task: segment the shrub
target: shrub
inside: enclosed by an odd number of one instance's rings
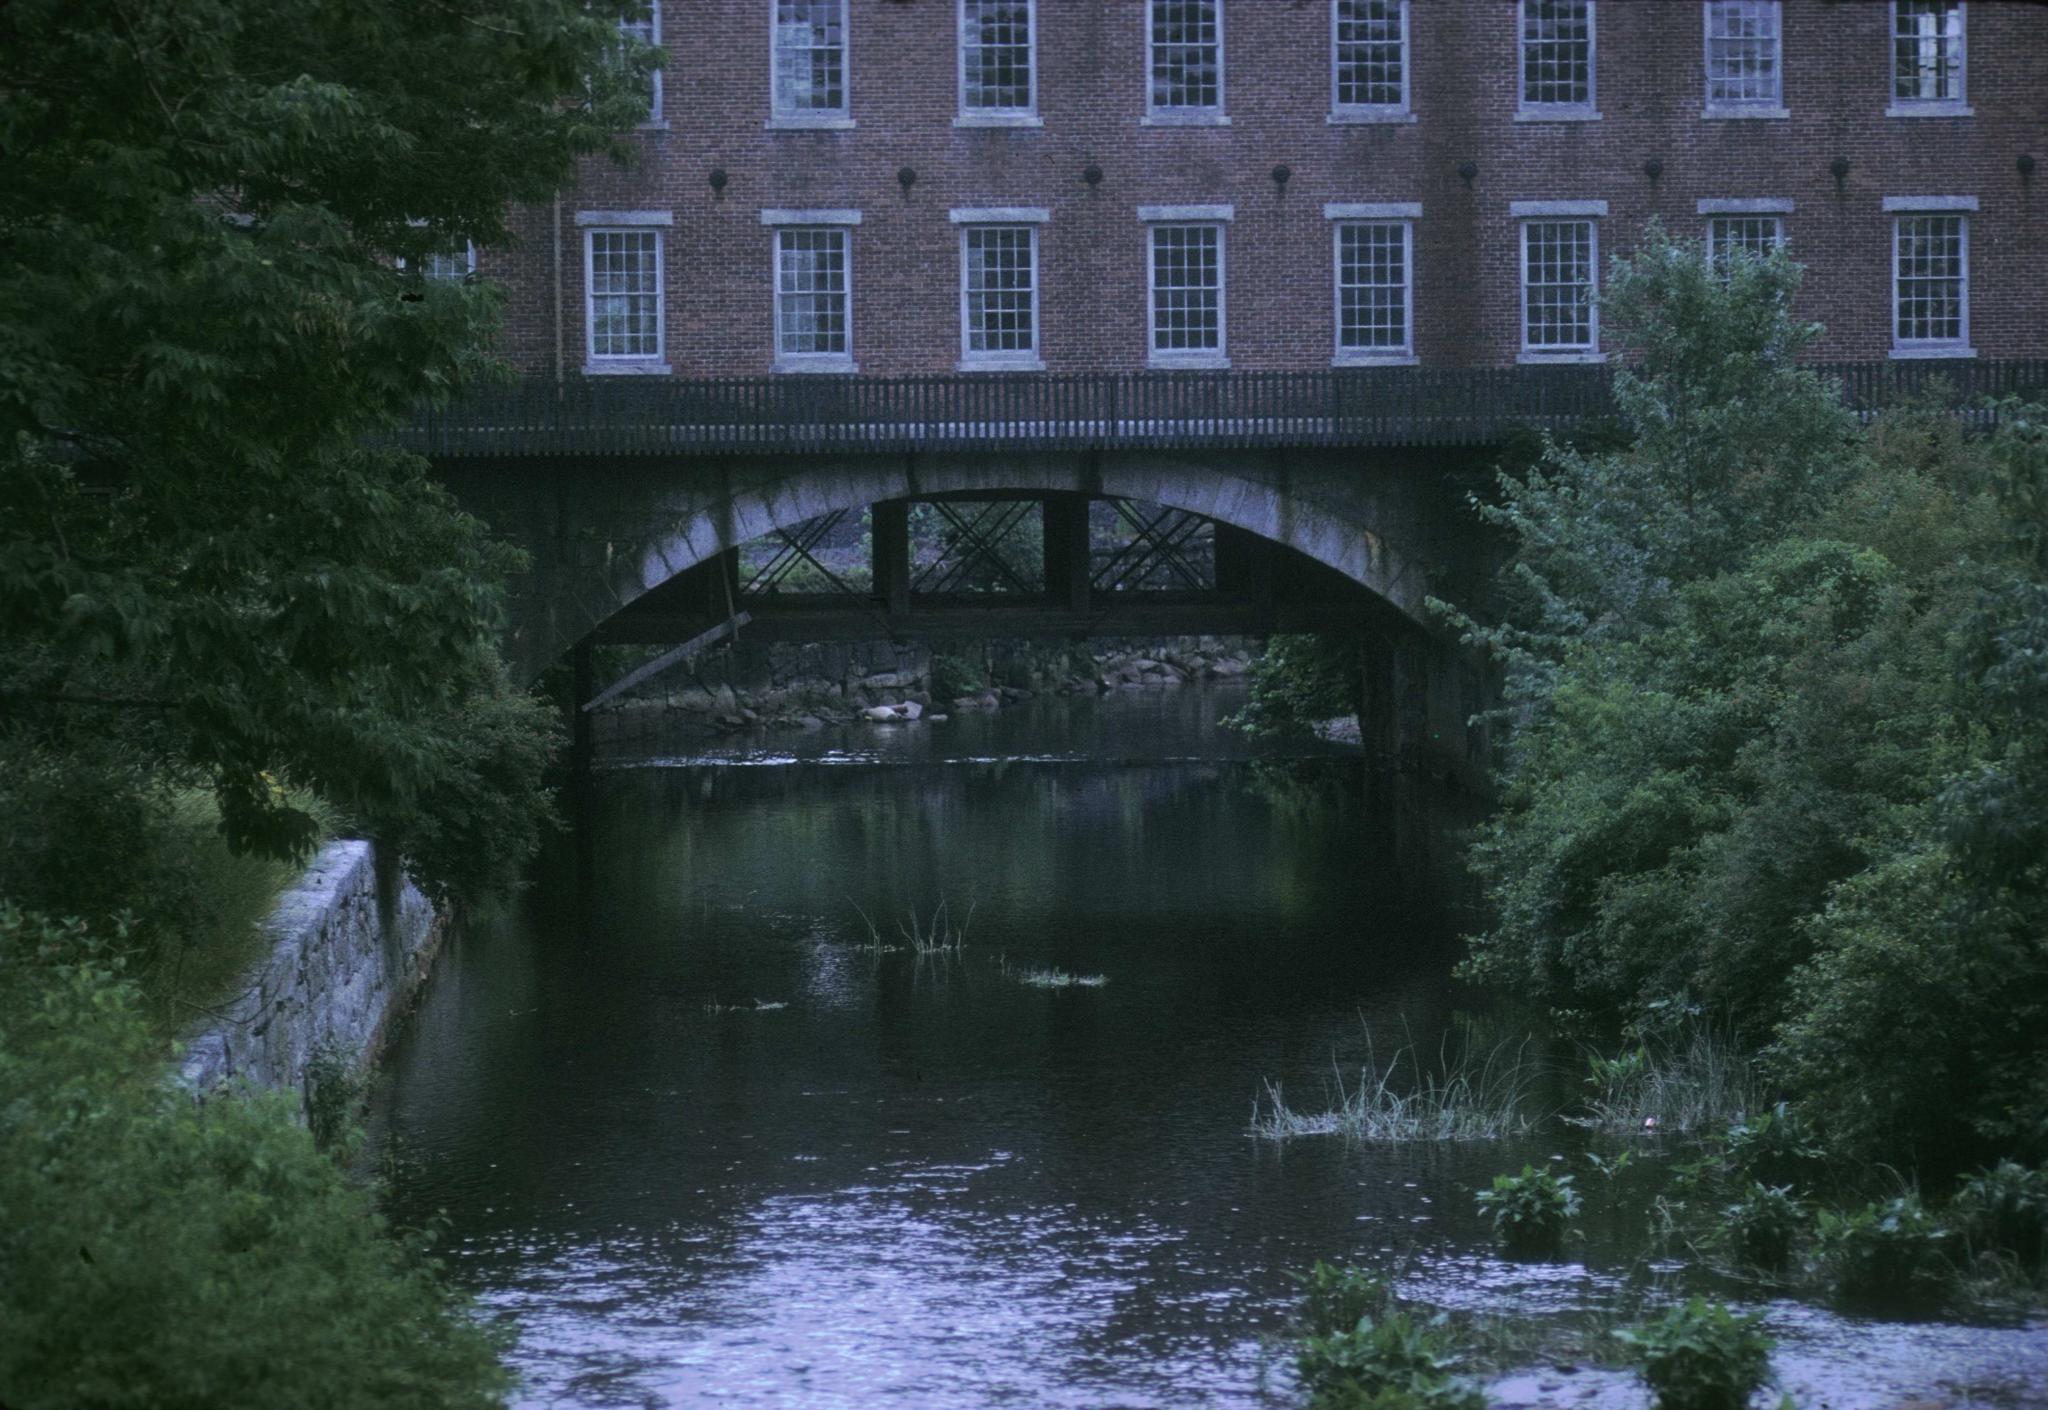
[[[1315,1410],[1372,1406],[1385,1410],[1411,1405],[1433,1410],[1484,1410],[1484,1397],[1452,1375],[1456,1360],[1443,1335],[1441,1320],[1420,1324],[1399,1311],[1378,1319],[1363,1317],[1349,1330],[1304,1338],[1297,1353],[1297,1371]]]
[[[985,661],[956,654],[938,653],[932,656],[930,668],[930,692],[935,702],[947,702],[960,697],[978,694],[988,688],[991,679]]]
[[[1808,1212],[1789,1187],[1753,1182],[1740,1200],[1723,1208],[1718,1239],[1739,1264],[1773,1274],[1784,1269],[1809,1221]]]
[[[1381,1278],[1353,1267],[1332,1264],[1319,1260],[1306,1274],[1299,1277],[1303,1291],[1299,1323],[1305,1335],[1324,1336],[1355,1329],[1361,1321],[1385,1314],[1390,1308],[1389,1288]]]
[[[2039,1269],[2048,1245],[2048,1166],[2031,1170],[2009,1160],[1963,1180],[1949,1210],[1960,1232],[1973,1252],[1989,1251],[2011,1256],[2024,1269]]]
[[[1944,1272],[1943,1252],[1948,1232],[1926,1210],[1916,1195],[1907,1194],[1882,1203],[1874,1202],[1852,1212],[1822,1211],[1817,1224],[1816,1247],[1821,1262],[1842,1295],[1858,1299],[1900,1300],[1924,1293]]]
[[[1767,1380],[1772,1342],[1761,1330],[1761,1314],[1738,1319],[1724,1306],[1693,1298],[1653,1321],[1617,1335],[1632,1348],[1638,1369],[1662,1410],[1744,1410],[1754,1392]]]
[[[1825,1155],[1797,1110],[1781,1100],[1770,1111],[1732,1123],[1719,1142],[1719,1153],[1725,1169],[1738,1180],[1800,1188],[1811,1181]]]
[[[1561,1176],[1525,1164],[1519,1175],[1496,1175],[1490,1189],[1479,1192],[1476,1200],[1481,1212],[1490,1214],[1495,1235],[1512,1254],[1544,1254],[1557,1252],[1570,1230],[1581,1205],[1570,1175]]]
[[[0,907],[0,1211],[0,1404],[50,1410],[141,1410],[151,1406],[265,1410],[288,1405],[333,1410],[458,1410],[497,1405],[508,1379],[496,1360],[494,1338],[466,1316],[418,1239],[393,1238],[373,1211],[368,1194],[316,1149],[285,1096],[220,1097],[199,1106],[162,1080],[162,1045],[150,1035],[137,992],[89,932]]]

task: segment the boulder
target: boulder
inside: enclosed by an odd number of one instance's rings
[[[919,703],[914,700],[906,700],[894,708],[901,719],[916,720],[921,717],[923,710]]]
[[[872,723],[897,723],[900,717],[892,707],[879,705],[868,707],[862,711],[862,718]]]

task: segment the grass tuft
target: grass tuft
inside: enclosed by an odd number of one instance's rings
[[[1255,1097],[1249,1132],[1260,1139],[1278,1140],[1331,1134],[1358,1141],[1399,1142],[1497,1139],[1530,1131],[1541,1118],[1533,1095],[1543,1074],[1528,1051],[1528,1042],[1498,1044],[1481,1058],[1466,1050],[1452,1058],[1447,1039],[1432,1067],[1425,1069],[1413,1046],[1401,1048],[1383,1070],[1369,1054],[1358,1086],[1347,1093],[1339,1073],[1337,1105],[1322,1111],[1298,1111],[1288,1106],[1280,1085],[1267,1081],[1263,1102]],[[1405,1061],[1415,1074],[1407,1083],[1397,1080]]]
[[[1680,1040],[1643,1045],[1619,1058],[1589,1057],[1587,1114],[1571,1119],[1577,1124],[1603,1129],[1637,1131],[1694,1132],[1724,1127],[1745,1112],[1763,1109],[1767,1104],[1753,1067],[1733,1041],[1701,1026]]]
[[[1099,974],[1091,975],[1077,974],[1054,968],[1034,968],[1014,972],[1014,976],[1019,982],[1029,986],[1042,988],[1101,987],[1108,983],[1107,976]]]

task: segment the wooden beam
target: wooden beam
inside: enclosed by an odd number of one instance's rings
[[[699,653],[753,620],[750,613],[742,611],[729,619],[695,635],[688,640],[630,672],[581,705],[580,712],[589,712],[629,689],[661,673]],[[588,686],[587,667],[580,679],[582,689]]]

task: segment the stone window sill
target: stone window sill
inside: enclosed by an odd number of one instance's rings
[[[1789,119],[1789,109],[1779,105],[1759,104],[1712,104],[1703,108],[1701,115],[1703,120],[1715,121],[1753,119]]]
[[[1590,106],[1561,105],[1556,107],[1533,106],[1520,108],[1513,119],[1518,123],[1573,122],[1588,122],[1601,120],[1604,114]]]
[[[987,357],[964,358],[956,363],[956,371],[962,373],[1043,372],[1046,366],[1042,359],[1034,355],[1018,355],[1005,358]]]
[[[662,376],[671,375],[672,367],[662,359],[621,359],[587,359],[583,369],[585,376]]]
[[[1974,116],[1974,107],[1958,102],[1898,102],[1886,107],[1885,116],[1892,118],[1962,118]]]
[[[1227,355],[1220,353],[1187,353],[1175,354],[1153,353],[1148,360],[1148,368],[1155,370],[1227,370],[1231,365]]]
[[[1163,111],[1150,113],[1141,118],[1140,126],[1193,127],[1231,126],[1231,117],[1218,112],[1179,112]]]
[[[1951,359],[1960,360],[1977,358],[1978,352],[1974,347],[1958,344],[1933,344],[1929,345],[1896,345],[1889,350],[1889,357],[1894,360],[1928,360]]]
[[[855,120],[850,116],[838,114],[794,114],[770,117],[764,124],[764,128],[771,131],[792,130],[814,130],[833,131],[853,129],[856,125]]]
[[[1375,351],[1345,350],[1339,352],[1333,357],[1331,365],[1336,368],[1403,366],[1418,365],[1418,359],[1412,352],[1398,351],[1379,352]]]
[[[989,112],[985,113],[962,113],[954,119],[953,126],[957,128],[1008,128],[1012,129],[1041,128],[1045,125],[1040,117],[1031,113]]]
[[[1418,122],[1418,117],[1412,110],[1401,108],[1354,108],[1333,110],[1326,118],[1327,125],[1413,124]]]
[[[774,358],[772,370],[779,374],[850,374],[859,372],[858,366],[850,356],[821,354],[817,355],[785,355]]]
[[[1517,363],[1523,365],[1540,365],[1547,364],[1570,365],[1602,364],[1608,361],[1608,354],[1595,350],[1566,350],[1552,351],[1524,349],[1518,353]]]

